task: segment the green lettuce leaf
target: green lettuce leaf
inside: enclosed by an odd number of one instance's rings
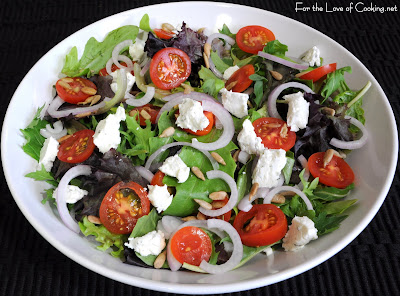
[[[268,42],[266,46],[264,47],[263,51],[267,53],[282,57],[286,55],[285,54],[288,50],[288,46],[284,44],[283,44],[278,40],[275,40]]]
[[[345,84],[344,73],[346,72],[351,73],[352,71],[351,67],[347,66],[336,70],[336,71],[327,74],[327,78],[325,80],[325,84],[321,91],[321,95],[326,99],[327,98],[333,93],[336,91],[339,91],[339,93],[350,90],[346,83]]]
[[[211,51],[210,57],[216,68],[216,69],[222,73],[227,70],[230,66],[223,61],[220,57],[217,52]]]
[[[208,94],[214,97],[217,97],[219,91],[225,86],[223,80],[219,79],[213,74],[211,70],[206,68],[203,66],[201,66],[201,70],[199,72],[199,76],[203,81],[201,88],[203,92]]]

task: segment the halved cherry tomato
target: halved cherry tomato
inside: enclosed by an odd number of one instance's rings
[[[212,250],[212,245],[211,240],[207,234],[200,228],[191,226],[187,226],[182,228],[175,233],[172,237],[170,243],[171,250],[173,255],[179,262],[183,264],[185,262],[192,265],[199,266],[204,259],[207,263],[210,258]]]
[[[300,79],[309,80],[313,80],[311,81],[315,82],[326,76],[328,74],[335,71],[336,69],[337,64],[336,63],[332,63],[332,64],[325,65],[305,73],[303,75],[299,76]]]
[[[143,110],[147,112],[150,116],[150,119],[149,119],[152,124],[154,124],[156,123],[156,119],[161,108],[153,105],[151,104],[146,104],[146,105],[138,107],[135,108],[130,111],[130,114],[133,114],[134,112],[133,110],[136,110],[138,112],[139,116],[139,124],[142,126],[146,126],[146,119],[142,116],[141,111]]]
[[[354,173],[350,166],[341,158],[334,155],[330,162],[324,167],[324,158],[325,152],[317,152],[310,156],[308,160],[308,165],[310,172],[314,178],[319,178],[319,182],[323,184],[337,188],[344,188],[353,183],[354,181]]]
[[[127,234],[131,233],[139,218],[149,213],[150,209],[150,202],[147,196],[145,189],[135,182],[127,182],[129,183],[120,182],[113,186],[106,194],[101,204],[99,213],[101,222],[110,232],[120,234]]]
[[[284,237],[287,231],[287,220],[285,214],[277,206],[270,204],[255,204],[249,212],[240,211],[236,217],[233,223],[234,228],[237,230],[241,238],[243,244],[247,246],[254,247],[269,245],[278,241]]]
[[[161,186],[165,185],[163,183],[163,178],[165,177],[165,173],[161,172],[163,171],[158,170],[154,175],[151,181],[151,184],[149,185],[156,185]]]
[[[106,69],[106,67],[104,68],[99,71],[99,75],[101,76],[105,76],[109,75]],[[119,67],[114,64],[112,64],[111,68],[111,72],[113,72],[119,69]],[[126,67],[128,65],[124,62],[120,62],[121,65]],[[134,75],[134,71],[132,69],[131,74]]]
[[[282,149],[286,151],[290,150],[295,144],[296,138],[295,132],[290,131],[290,127],[287,126],[286,122],[280,119],[276,118],[268,117],[263,117],[265,118],[260,118],[254,121],[253,124],[255,131],[256,135],[262,139],[262,142],[265,147],[271,149]]]
[[[209,121],[209,123],[207,127],[206,127],[202,130],[198,130],[195,132],[189,129],[182,129],[185,131],[189,133],[194,135],[199,136],[207,135],[211,131],[213,126],[214,126],[214,116],[212,112],[207,111],[203,111],[204,115],[206,116]]]
[[[233,83],[236,83],[231,90],[234,92],[242,92],[248,88],[252,83],[253,81],[248,77],[256,72],[253,65],[249,64],[242,67],[238,70],[234,72],[226,83],[225,85],[228,86]]]
[[[56,83],[56,89],[58,94],[60,98],[69,103],[74,104],[84,101],[91,96],[95,94],[87,92],[91,89],[97,91],[97,87],[94,83],[87,79],[79,77],[66,77],[59,79]],[[84,91],[81,90],[85,87]]]
[[[152,60],[150,64],[150,76],[152,81],[158,88],[168,90],[177,87],[183,83],[189,76],[191,72],[191,62],[189,57],[186,53],[179,49],[175,48],[164,48],[159,51],[154,55]]]
[[[272,31],[264,27],[260,26],[247,26],[240,29],[236,35],[236,41],[240,49],[244,51],[249,53],[256,54],[263,49],[266,44],[270,41],[275,40],[275,36]]]
[[[168,32],[162,29],[155,29],[153,30],[157,37],[163,39],[170,39],[176,35],[172,32]]]
[[[95,132],[92,130],[87,129],[85,130],[81,130],[76,132],[65,140],[61,142],[57,156],[61,161],[69,163],[79,163],[84,161],[90,157],[94,150],[95,146],[93,140],[93,136]]]
[[[206,216],[206,219],[221,219],[227,222],[230,220],[232,211],[230,211],[222,215],[216,217],[212,217]],[[215,201],[212,203],[216,202],[220,202],[224,205],[226,205],[227,204],[229,200],[228,197],[225,197],[225,199],[220,201]],[[213,210],[216,209],[220,208],[221,207],[216,208],[213,204]]]

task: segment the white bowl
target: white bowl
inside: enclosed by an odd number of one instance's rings
[[[16,91],[9,105],[3,126],[1,146],[3,167],[8,184],[16,202],[25,216],[41,235],[64,254],[85,267],[112,279],[143,288],[167,292],[194,294],[213,294],[251,289],[281,281],[304,272],[328,259],[350,243],[369,223],[383,203],[393,178],[397,161],[398,137],[394,116],[384,93],[376,80],[366,68],[351,53],[334,41],[316,30],[286,17],[259,9],[229,4],[205,2],[181,2],[145,7],[120,13],[97,22],[75,33],[57,45],[38,61],[25,77]],[[42,192],[46,185],[23,176],[36,168],[36,162],[23,152],[21,147],[25,142],[19,130],[27,126],[34,116],[35,110],[51,97],[52,87],[62,67],[65,55],[73,46],[77,45],[80,55],[87,40],[92,36],[101,41],[109,31],[123,25],[132,24],[137,25],[145,12],[149,14],[152,27],[159,27],[164,21],[178,26],[184,20],[190,28],[206,27],[206,35],[217,31],[225,23],[234,32],[244,25],[262,25],[272,30],[280,41],[289,46],[289,55],[298,56],[314,45],[319,45],[325,63],[337,62],[339,67],[351,65],[354,73],[346,77],[348,84],[352,89],[360,89],[369,80],[373,85],[363,100],[367,127],[370,136],[368,144],[363,148],[351,154],[348,160],[357,175],[356,188],[350,197],[360,200],[339,229],[314,241],[298,252],[275,252],[273,257],[260,256],[248,262],[245,266],[221,276],[207,275],[188,272],[173,272],[165,270],[146,269],[124,264],[111,256],[95,249],[93,243],[67,229],[50,206],[41,204]]]

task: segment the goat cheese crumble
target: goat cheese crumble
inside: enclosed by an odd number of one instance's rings
[[[248,115],[248,110],[247,103],[249,98],[248,94],[229,91],[225,88],[224,88],[220,90],[220,91],[222,99],[222,103],[225,109],[227,109],[230,113],[239,118],[241,118]]]
[[[252,179],[252,184],[258,183],[260,187],[265,187],[270,188],[278,186],[281,173],[282,170],[286,164],[286,154],[285,150],[281,149],[265,149],[261,155],[253,172]]]
[[[260,154],[266,149],[264,145],[262,143],[262,139],[256,135],[254,128],[254,127],[249,119],[245,119],[243,123],[243,127],[237,138],[239,146],[240,146],[241,150],[250,154],[255,154],[259,155]]]
[[[185,129],[189,129],[195,132],[199,130],[203,130],[205,128],[209,125],[209,121],[207,117],[203,114],[203,109],[200,102],[193,100],[189,98],[185,98],[179,106],[179,115],[176,121],[177,126]]]
[[[189,167],[187,166],[179,156],[180,155],[176,155],[169,157],[165,160],[163,164],[159,169],[159,170],[168,175],[174,177],[178,179],[178,183],[182,183],[186,181],[188,179],[190,171]]]
[[[53,166],[53,162],[54,162],[56,158],[58,153],[59,143],[55,138],[51,137],[48,137],[44,142],[43,146],[40,151],[40,156],[38,165],[38,169],[40,170],[42,165],[44,166],[45,170],[49,172]]]
[[[315,46],[314,46],[306,52],[302,58],[303,61],[308,62],[311,67],[315,66],[314,65],[319,67],[321,64],[320,54],[320,50]]]
[[[143,256],[154,255],[159,255],[166,246],[165,238],[163,232],[159,230],[158,231],[154,230],[141,237],[132,238],[128,238],[128,242],[124,244],[129,248],[133,249],[137,252]]]
[[[318,230],[315,227],[314,223],[311,219],[306,216],[301,217],[295,216],[293,219],[288,231],[283,239],[283,243],[282,245],[285,251],[296,251],[302,248],[312,240],[319,238],[317,234]]]
[[[309,107],[310,103],[305,100],[302,92],[298,92],[296,93],[283,96],[283,99],[287,101],[289,105],[287,116],[287,124],[291,129],[291,131],[296,132],[302,129],[306,128],[308,122],[309,112]]]
[[[158,213],[159,213],[167,209],[172,202],[173,196],[169,193],[167,184],[163,186],[153,185],[148,185],[149,190],[148,195],[148,197],[152,205],[156,208]]]

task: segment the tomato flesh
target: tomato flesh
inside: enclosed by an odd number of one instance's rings
[[[240,29],[236,35],[236,41],[240,49],[244,51],[249,53],[256,54],[260,51],[262,51],[265,45],[270,41],[275,40],[275,36],[272,31],[264,27],[260,26],[247,26]]]
[[[285,214],[277,206],[270,204],[255,204],[249,212],[240,211],[236,217],[233,224],[234,227],[238,232],[244,245],[254,247],[269,245],[278,241],[284,237],[287,231],[287,222]]]
[[[142,126],[146,126],[146,120],[141,113],[143,109],[150,117],[150,119],[149,119],[152,124],[155,124],[159,112],[161,108],[153,105],[151,104],[146,104],[146,105],[138,107],[135,108],[130,111],[131,116],[133,115],[137,112],[139,115],[139,124]]]
[[[201,136],[206,135],[211,132],[212,129],[214,125],[214,121],[215,122],[213,113],[208,111],[203,111],[204,115],[206,116],[209,121],[209,122],[208,126],[201,130],[193,131],[189,129],[182,129],[185,131],[189,133],[197,136]]]
[[[102,223],[110,232],[120,234],[127,234],[131,233],[139,218],[149,213],[150,209],[150,202],[147,196],[145,189],[135,182],[127,182],[129,183],[120,182],[113,186],[106,194],[101,204],[99,214],[100,212],[100,219]]]
[[[89,80],[84,78],[78,77],[67,77],[59,79],[56,83],[56,91],[60,98],[67,102],[72,104],[76,104],[84,101],[91,96],[92,96],[96,93],[90,94],[85,90],[89,88],[95,90],[97,93],[97,88],[95,84]]]
[[[161,172],[163,171],[158,170],[154,175],[151,181],[151,184],[149,185],[156,185],[161,186],[165,185],[163,183],[163,178],[165,177],[165,173]]]
[[[296,138],[296,134],[290,130],[285,121],[277,118],[267,117],[263,117],[265,118],[260,118],[254,121],[253,124],[255,131],[256,135],[262,139],[262,142],[265,147],[271,149],[282,149],[286,151],[290,150],[295,144]]]
[[[191,72],[191,62],[189,57],[186,53],[179,49],[175,48],[164,48],[159,51],[154,55],[152,60],[150,64],[150,76],[152,81],[158,88],[168,90],[177,87],[183,83],[189,76]]]
[[[95,145],[93,140],[93,136],[95,132],[92,130],[86,129],[88,130],[81,130],[76,132],[65,140],[61,142],[57,156],[61,161],[69,163],[79,163],[84,161],[89,158],[95,149]]]
[[[319,182],[328,186],[339,188],[345,188],[354,182],[354,173],[350,166],[341,158],[335,155],[333,157],[329,163],[324,167],[324,158],[325,152],[317,152],[310,156],[308,160],[308,165],[310,172],[314,178],[319,178]]]
[[[234,84],[233,88],[230,89],[234,92],[242,92],[248,88],[252,83],[253,81],[248,77],[251,75],[255,73],[255,69],[253,65],[249,64],[242,67],[238,70],[233,73],[226,83],[226,87],[230,86],[230,85]]]
[[[336,69],[337,64],[336,63],[332,63],[332,64],[325,65],[315,69],[309,72],[304,73],[304,74],[298,77],[301,79],[308,80],[313,80],[311,81],[315,82],[326,76],[328,74],[335,71]]]
[[[172,238],[171,237],[170,245],[173,256],[181,263],[187,263],[192,265],[199,266],[204,259],[207,263],[210,258],[212,250],[212,245],[211,240],[207,234],[200,228],[191,226],[187,226],[182,228],[176,232]]]
[[[176,35],[172,32],[168,32],[162,29],[155,29],[153,30],[157,37],[163,39],[170,39]]]

